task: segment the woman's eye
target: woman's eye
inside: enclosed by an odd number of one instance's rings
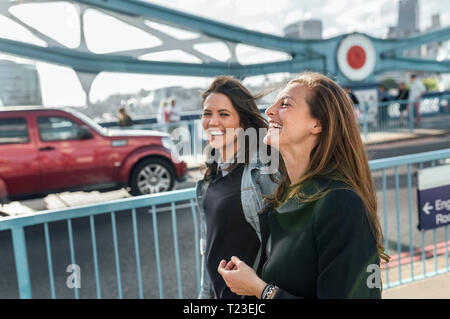
[[[210,116],[210,113],[204,113],[201,115],[205,117],[206,116]]]
[[[286,107],[290,105],[289,104],[282,102],[281,105],[282,107]]]
[[[223,114],[219,114],[222,116],[230,116],[226,113],[221,113]]]

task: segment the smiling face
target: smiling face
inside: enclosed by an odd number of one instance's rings
[[[207,96],[203,104],[202,121],[202,126],[206,133],[210,146],[216,149],[223,150],[228,146],[235,146],[237,142],[236,136],[232,129],[236,129],[240,127],[240,118],[238,113],[233,106],[229,98],[225,95],[221,93],[217,93],[213,92]]]
[[[290,148],[304,145],[313,146],[317,143],[318,135],[321,131],[320,121],[311,116],[310,108],[306,100],[310,90],[297,83],[291,83],[284,88],[278,96],[274,104],[269,107],[266,111],[269,121],[269,129],[267,134],[264,139],[265,143],[282,151]]]

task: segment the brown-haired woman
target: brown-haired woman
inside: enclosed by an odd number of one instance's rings
[[[263,164],[257,146],[259,139],[260,129],[265,129],[261,137],[266,133],[268,125],[256,105],[255,98],[238,80],[227,76],[220,76],[215,79],[210,86],[202,95],[202,126],[208,138],[208,155],[204,178],[197,183],[196,191],[201,223],[201,235],[202,273],[200,298],[242,298],[229,290],[222,278],[217,272],[217,265],[222,258],[229,258],[239,253],[244,261],[257,270],[262,254],[260,220],[263,203],[263,195],[271,195],[276,188],[275,179],[269,174],[270,163]],[[252,143],[249,135],[244,135],[245,139],[240,139],[237,130],[255,135]],[[262,142],[264,148],[268,147]]]
[[[269,130],[264,142],[279,149],[287,171],[287,175],[274,194],[269,215],[270,237],[267,241],[268,261],[264,264],[261,280],[239,257],[232,257],[228,264],[224,259],[220,262],[218,270],[231,290],[240,295],[252,295],[261,298],[381,298],[380,278],[373,278],[381,273],[373,274],[382,259],[388,260],[382,245],[382,232],[378,218],[376,196],[366,154],[354,116],[351,101],[343,89],[331,79],[318,73],[305,72],[290,82],[282,91],[275,102],[266,112],[269,118]]]

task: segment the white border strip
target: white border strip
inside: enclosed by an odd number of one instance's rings
[[[418,190],[424,190],[443,186],[450,185],[450,165],[444,165],[446,166],[441,166],[424,169],[418,171]]]

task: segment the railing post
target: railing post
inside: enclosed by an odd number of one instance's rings
[[[189,151],[192,152],[189,154],[183,154],[184,156],[189,155],[191,155],[193,159],[195,155],[195,129],[194,120],[192,119],[188,121],[188,128],[190,136],[189,135],[190,141],[190,146],[191,146]]]
[[[362,103],[363,107],[363,135],[366,140],[368,136],[368,116],[367,112],[368,112],[367,102],[363,102],[365,103]]]
[[[193,118],[190,122],[191,128],[190,132],[191,134],[191,145],[192,159],[196,162],[198,157],[197,152],[198,147],[197,140],[197,134],[196,130],[197,130],[196,124],[194,119]]]
[[[16,268],[17,277],[20,296],[21,299],[32,299],[31,286],[27,256],[25,236],[23,227],[11,229]]]
[[[414,131],[414,101],[410,101],[408,102],[408,106],[409,124],[409,129],[412,134]]]

